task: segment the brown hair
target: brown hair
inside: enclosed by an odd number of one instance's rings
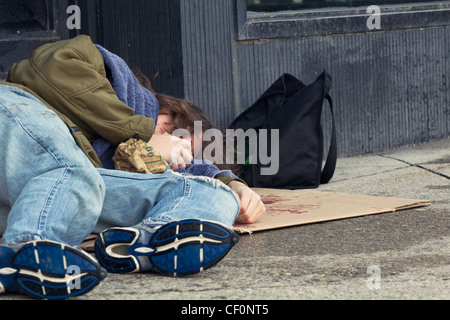
[[[177,98],[169,95],[158,93],[153,89],[152,82],[139,70],[135,70],[136,77],[141,85],[156,95],[159,105],[159,114],[163,114],[171,116],[174,122],[175,129],[186,129],[193,134],[194,124],[195,121],[202,121],[204,131],[214,127],[212,123],[205,114],[203,110],[198,107],[193,103],[187,100]],[[155,79],[157,75],[153,78]]]
[[[198,121],[202,121],[202,128],[203,132],[214,127],[212,121],[208,118],[203,110],[190,101],[174,97],[169,95],[157,93],[153,88],[152,82],[139,70],[134,70],[135,74],[140,84],[153,93],[158,101],[160,110],[159,109],[159,114],[169,115],[173,120],[174,130],[179,129],[187,129],[193,136],[194,132],[194,122]],[[239,174],[239,167],[235,165],[227,165],[224,160],[224,164],[216,164],[217,167],[222,170],[232,170],[235,174]],[[209,143],[202,142],[202,150],[204,150]],[[154,81],[158,74],[153,79]]]

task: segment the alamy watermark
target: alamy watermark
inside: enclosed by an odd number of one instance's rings
[[[377,265],[372,265],[367,268],[367,269],[366,273],[370,275],[366,280],[366,285],[369,290],[380,290],[381,288],[381,270],[379,266]]]
[[[225,135],[221,130],[213,128],[203,131],[202,121],[196,121],[194,124],[194,139],[192,139],[191,134],[187,129],[178,129],[173,132],[171,136],[188,138],[188,140],[194,141],[193,147],[194,163],[200,163],[204,160],[208,160],[218,164],[235,164],[244,165],[261,164],[260,175],[274,175],[278,173],[279,169],[279,145],[280,137],[278,128],[270,130],[264,129],[257,130],[253,129],[249,129],[245,131],[242,129],[227,129]],[[174,149],[172,159],[176,158],[176,154],[178,151]],[[207,146],[203,149],[203,142],[208,142]]]
[[[377,30],[381,29],[381,10],[379,6],[375,5],[372,5],[367,8],[366,12],[370,15],[366,22],[366,25],[369,30],[373,30],[377,29]]]
[[[370,15],[366,22],[366,25],[369,30],[377,30],[381,29],[381,8],[377,5],[372,5],[367,8],[366,12]],[[77,5],[72,5],[67,8],[66,12],[69,16],[66,22],[66,25],[69,30],[77,29],[81,29],[81,8]]]
[[[75,5],[72,5],[67,8],[66,13],[70,15],[69,16],[66,22],[66,25],[69,30],[77,29],[77,30],[81,29],[81,10],[79,6]]]
[[[67,285],[69,289],[74,290],[80,290],[81,288],[81,282],[80,278],[81,274],[81,270],[79,266],[75,265],[69,265],[67,269],[67,275],[69,276]]]

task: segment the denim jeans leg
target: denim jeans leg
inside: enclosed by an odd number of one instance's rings
[[[106,189],[106,194],[101,216],[95,230],[99,232],[112,227],[127,227],[138,226],[143,223],[149,224],[157,222],[167,223],[178,220],[191,219],[200,219],[213,221],[232,226],[239,212],[239,205],[234,195],[229,188],[220,184],[218,180],[200,177],[187,177],[169,171],[163,174],[146,175],[112,170],[100,169],[100,173],[105,183]]]
[[[76,144],[67,127],[58,116],[33,96],[15,87],[0,86],[0,140],[2,144],[0,151],[0,189],[5,191],[0,194],[1,215],[8,214],[6,231],[3,235],[3,243],[14,243],[42,239],[55,241],[75,246],[79,245],[93,229],[101,212],[104,195],[104,184],[97,171]]]
[[[239,203],[230,189],[217,180],[211,178],[205,177],[184,176],[180,177],[175,174],[174,179],[179,180],[176,188],[171,192],[171,196],[163,198],[156,205],[146,216],[143,222],[145,224],[150,224],[156,222],[170,222],[175,220],[194,219],[207,220],[217,222],[232,227],[240,210]]]

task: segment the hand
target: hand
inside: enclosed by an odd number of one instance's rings
[[[174,171],[181,167],[185,168],[188,165],[192,162],[193,158],[191,151],[191,144],[189,141],[182,139],[166,134],[163,135],[154,133],[148,144],[157,150],[158,150],[167,163],[172,163],[171,167]]]
[[[260,196],[250,188],[244,184],[240,182],[236,181],[231,181],[228,185],[234,192],[237,196],[240,203],[241,209],[239,214],[236,220],[237,223],[245,224],[249,224],[254,223],[264,214],[266,210]]]

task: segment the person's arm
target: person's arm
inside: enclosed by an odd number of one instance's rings
[[[266,211],[264,203],[262,201],[260,196],[245,184],[237,180],[234,180],[228,183],[228,185],[238,196],[241,208],[238,218],[236,220],[237,223],[245,224],[249,224],[257,222],[260,218]]]

